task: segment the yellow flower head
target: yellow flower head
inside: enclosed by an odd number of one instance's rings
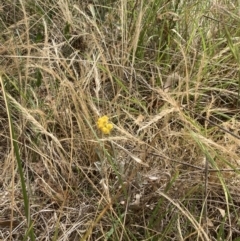
[[[97,126],[99,130],[100,129],[104,134],[109,134],[113,128],[113,125],[112,124],[108,122],[108,118],[107,116],[103,116],[99,118],[97,122]]]

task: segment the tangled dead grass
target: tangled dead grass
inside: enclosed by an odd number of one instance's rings
[[[236,3],[229,1],[224,4],[203,2],[195,3],[189,0],[184,3],[180,1],[155,1],[149,2],[105,1],[105,5],[62,1],[42,2],[37,0],[35,5],[25,2],[1,4],[1,55],[0,130],[1,170],[0,181],[1,191],[0,218],[1,240],[23,240],[31,228],[24,213],[23,196],[10,128],[11,118],[20,154],[29,201],[29,208],[36,240],[239,240],[239,196],[238,192],[239,176],[239,77],[238,40],[239,20]],[[106,114],[114,127],[110,135],[101,134],[97,127],[97,119]]]

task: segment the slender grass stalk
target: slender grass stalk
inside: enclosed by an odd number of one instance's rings
[[[4,99],[6,107],[8,117],[10,133],[10,136],[14,150],[18,167],[18,170],[20,178],[24,203],[25,216],[27,220],[28,229],[27,231],[29,238],[30,236],[31,241],[33,241],[35,240],[35,236],[33,228],[33,224],[30,215],[30,211],[29,200],[26,188],[26,184],[25,182],[24,175],[22,167],[22,160],[21,160],[19,147],[16,138],[14,127],[12,121],[11,114],[11,110],[10,110],[8,101],[7,94],[4,87],[4,83],[1,76],[0,75],[0,80],[3,92]]]

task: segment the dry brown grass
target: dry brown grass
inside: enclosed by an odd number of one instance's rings
[[[1,171],[0,180],[1,193],[0,198],[0,240],[24,240],[29,226],[26,221],[22,190],[10,132],[9,119],[11,115],[21,158],[30,203],[29,208],[36,240],[129,240],[238,240],[239,234],[239,149],[240,143],[239,130],[240,126],[239,111],[239,40],[240,22],[237,12],[240,6],[230,0],[223,3],[194,2],[166,1],[106,1],[102,6],[85,1],[53,1],[46,3],[37,1],[33,4],[27,1],[7,1],[0,4],[0,50],[1,72],[0,107],[0,167]],[[97,129],[96,122],[99,116],[108,115],[115,128],[110,135],[104,135]],[[5,97],[8,102],[9,114]]]

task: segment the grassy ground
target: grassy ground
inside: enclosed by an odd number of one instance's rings
[[[71,240],[75,241],[96,240],[122,241],[195,240],[240,240],[239,198],[240,130],[240,81],[239,66],[240,2],[231,0],[213,1],[126,0],[85,1],[69,0],[33,1],[23,0],[19,1],[5,0],[0,3],[0,165],[1,172],[0,179],[0,240]],[[104,129],[104,123],[96,123],[101,116],[108,116],[108,130]]]

